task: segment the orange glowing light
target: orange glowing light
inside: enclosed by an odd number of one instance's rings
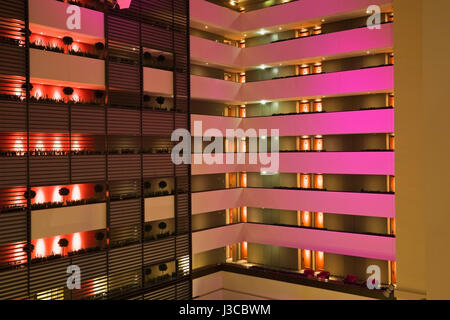
[[[59,191],[60,187],[58,186],[54,188],[52,199],[53,202],[62,202],[63,200],[60,194],[59,195]]]
[[[81,198],[81,193],[79,185],[74,185],[72,192],[71,191],[72,196],[72,200],[80,200]]]
[[[36,193],[35,202],[37,204],[44,203],[45,201],[45,196],[43,191],[42,188],[39,188]]]
[[[80,233],[76,233],[73,235],[72,244],[72,249],[73,251],[77,251],[81,249],[82,247],[82,243]]]
[[[35,252],[36,250],[36,257],[44,257],[46,253],[46,249],[44,240],[43,239],[39,239],[37,242]]]
[[[61,254],[62,252],[61,248],[58,243],[60,239],[60,236],[56,236],[53,241],[52,248],[52,253],[55,254]]]

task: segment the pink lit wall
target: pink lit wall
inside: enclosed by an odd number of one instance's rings
[[[240,49],[236,47],[194,36],[190,36],[191,42],[191,60],[196,61],[207,62],[211,64],[233,68],[237,69],[265,64],[284,63],[298,63],[316,61],[322,57],[338,57],[344,54],[360,53],[368,50],[393,48],[393,23],[382,25],[380,30],[370,30],[366,28],[360,28],[312,37],[300,38]]]
[[[393,48],[393,24],[383,24],[381,29],[370,30],[367,28],[362,28],[338,32],[312,37],[308,37],[245,48],[243,50],[241,63],[245,66],[257,66],[263,64],[268,64],[281,62],[286,63],[308,59],[319,59],[322,57],[332,57],[347,54],[364,52],[368,50]]]
[[[216,5],[204,0],[190,0],[190,12],[191,20],[200,23],[216,27],[228,31],[232,30],[236,33],[241,33],[264,28],[281,25],[299,23],[297,22],[311,23],[315,21],[319,22],[323,18],[332,17],[341,14],[351,12],[363,14],[368,6],[373,5],[379,5],[385,8],[392,6],[392,0],[348,0],[344,1],[326,0],[307,0],[297,1],[264,9],[256,10],[241,14],[226,8]]]
[[[244,206],[250,207],[289,210],[299,210],[317,212],[324,212],[340,214],[355,215],[378,217],[391,218],[395,217],[395,196],[391,194],[360,193],[322,191],[298,190],[274,189],[254,188],[239,188],[223,190],[192,193],[192,214],[197,214]]]
[[[376,259],[392,261],[396,261],[395,248],[395,238],[389,237],[340,232],[320,230],[314,230],[302,228],[262,225],[249,223],[245,225],[245,237],[247,242],[295,248],[299,248],[338,254]]]
[[[63,36],[71,36],[75,38],[79,36],[83,37],[83,41],[89,39],[93,42],[102,40],[104,37],[104,15],[100,12],[80,7],[81,16],[80,30],[76,29],[70,30],[67,26],[67,18],[72,15],[67,13],[67,8],[71,5],[67,3],[50,0],[29,0],[29,17],[32,30],[43,26],[50,31],[53,30],[60,30],[64,33]]]
[[[245,229],[245,224],[235,224],[206,230],[192,233],[192,250],[193,254],[210,250],[223,247],[227,245],[238,243],[244,241],[246,236]]]
[[[391,218],[395,216],[395,210],[394,195],[390,194],[353,193],[345,192],[318,191],[300,190],[265,189],[260,188],[245,188],[244,193],[245,205],[249,207],[256,207],[291,210],[299,210],[317,212],[326,212],[331,213]]]
[[[304,99],[312,97],[331,96],[349,94],[354,94],[364,92],[383,92],[393,90],[394,68],[391,66],[380,67],[339,72],[281,79],[261,81],[245,83],[241,91],[241,99],[248,102],[253,101],[287,99]]]
[[[242,49],[229,45],[221,43],[190,35],[190,48],[191,60],[194,61],[208,62],[211,64],[215,64],[221,66],[225,66],[231,68],[242,68],[241,57],[243,53]]]
[[[191,131],[197,134],[194,130],[194,121],[201,121],[202,125],[203,133],[210,128],[214,128],[218,129],[225,135],[227,129],[235,129],[240,128],[245,130],[250,129],[267,129],[270,136],[270,129],[279,129],[279,136],[294,136],[324,134],[322,135],[343,134],[382,133],[394,132],[394,113],[393,109],[379,109],[377,110],[368,110],[341,112],[335,112],[316,114],[288,115],[284,116],[241,118],[201,115],[191,115]]]
[[[387,92],[393,90],[394,86],[393,81],[393,76],[394,68],[391,66],[380,67],[323,74],[253,82],[245,83],[240,83],[191,75],[191,97],[195,99],[204,99],[237,104],[241,102],[249,103],[264,100],[303,99],[328,96],[346,95],[371,92]],[[150,91],[147,85],[145,91]]]
[[[395,238],[389,237],[370,235],[301,228],[248,223],[243,224],[231,225],[195,232],[192,236],[193,254],[206,251],[245,241],[252,243],[313,250],[337,254],[392,261],[396,261],[395,246]]]
[[[205,99],[226,102],[234,102],[236,103],[242,101],[241,89],[244,84],[239,83],[235,82],[222,80],[199,76],[191,75],[191,97],[194,99]]]
[[[192,193],[192,214],[196,214],[209,212],[221,210],[229,208],[234,208],[242,206],[243,202],[243,189],[239,188],[234,189],[218,190],[215,191],[201,192]]]
[[[326,0],[302,0],[259,10],[252,11],[245,13],[240,22],[241,31],[248,30],[253,30],[261,28],[299,22],[300,21],[308,21],[313,20],[320,21],[320,19],[330,17],[341,14],[351,12],[363,14],[370,5],[378,5],[383,7],[392,6],[392,0],[348,0],[344,1]]]
[[[224,30],[240,32],[240,13],[214,4],[210,2],[203,0],[190,0],[189,4],[190,12],[190,20],[205,24],[209,26],[214,26]]]
[[[394,164],[394,152],[333,152],[311,153],[295,153],[283,152],[279,154],[279,168],[278,172],[292,173],[303,172],[309,172],[327,174],[353,174],[388,175],[395,175]],[[249,154],[245,155],[245,164],[225,164],[226,159],[224,154],[215,154],[223,159],[224,164],[216,165],[209,165],[205,163],[192,165],[192,175],[210,174],[214,174],[230,172],[260,172],[266,167],[259,164],[249,164]],[[237,157],[234,162],[237,163]]]

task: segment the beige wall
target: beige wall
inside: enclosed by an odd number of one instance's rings
[[[145,201],[145,222],[152,221],[161,220],[174,218],[174,195],[165,196],[146,198]]]
[[[396,182],[397,252],[398,286],[397,297],[405,298],[450,299],[450,273],[450,254],[448,248],[450,241],[450,234],[449,230],[450,218],[448,205],[450,152],[448,148],[448,139],[450,132],[448,121],[450,117],[448,86],[450,74],[450,44],[448,40],[450,25],[448,14],[450,7],[450,2],[446,0],[395,0],[395,53],[396,57],[395,78],[396,102]]]
[[[97,230],[106,228],[106,204],[104,203],[50,209],[32,211],[31,218],[31,229],[32,231],[31,238],[36,239],[87,231],[93,230]]]
[[[74,86],[79,85],[85,88],[104,88],[105,82],[105,62],[102,60],[89,58],[34,49],[30,49],[30,75],[33,81],[45,80],[47,84],[49,82],[57,85],[61,85],[65,84]]]

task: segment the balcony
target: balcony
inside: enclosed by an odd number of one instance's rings
[[[208,100],[237,104],[243,102],[247,103],[258,102],[262,100],[270,101],[273,100],[291,100],[310,99],[318,97],[360,94],[369,92],[374,93],[380,93],[393,91],[394,85],[394,70],[393,66],[383,66],[363,69],[339,72],[301,76],[297,76],[286,78],[245,83],[240,83],[197,76],[191,76],[191,96],[193,99]],[[151,88],[145,86],[145,90],[149,91]]]
[[[393,23],[382,25],[380,30],[370,30],[367,28],[360,28],[312,37],[292,39],[274,43],[240,49],[236,47],[193,36],[191,36],[191,57],[193,61],[206,62],[210,65],[214,65],[241,70],[254,66],[277,64],[282,62],[286,65],[308,63],[319,61],[323,57],[330,59],[336,59],[364,54],[369,50],[372,52],[384,51],[393,47]]]
[[[286,270],[269,266],[251,265],[251,266],[234,263],[220,263],[222,264],[196,269],[193,273],[194,279],[193,284],[194,296],[198,300],[206,300],[213,299],[224,300],[236,299],[240,297],[243,299],[253,298],[262,296],[274,299],[293,299],[336,300],[393,299],[393,293],[388,297],[385,296],[385,290],[370,290],[366,286],[359,284],[346,284],[342,280],[332,279],[325,281],[315,278],[308,278],[305,274],[292,270]],[[280,281],[282,281],[283,290],[277,290],[280,285]],[[245,293],[241,291],[245,287]]]
[[[242,101],[253,102],[264,100],[271,101],[269,100],[298,99],[306,99],[323,96],[328,96],[348,95],[371,92],[387,92],[393,90],[394,86],[394,68],[391,66],[383,66],[364,69],[304,76],[245,83],[240,92]]]
[[[252,34],[262,28],[269,29],[275,26],[277,31],[279,26],[284,26],[288,27],[298,23],[309,24],[319,23],[321,19],[325,18],[329,19],[342,17],[345,13],[352,12],[355,16],[360,15],[364,15],[367,7],[371,5],[378,5],[385,9],[392,8],[392,0],[377,0],[373,1],[367,0],[350,0],[345,2],[329,0],[307,0],[297,1],[267,8],[253,11],[246,13],[239,13],[229,9],[216,5],[204,0],[195,0],[190,2],[190,17],[192,26],[198,28],[203,28],[206,24],[211,31],[228,37],[234,39],[240,39],[243,33]]]
[[[395,238],[390,237],[330,231],[314,229],[270,225],[250,223],[232,225],[195,232],[192,235],[193,254],[206,251],[245,241],[252,243],[271,245],[285,247],[306,249],[331,253],[345,255],[376,259],[390,261],[395,261]]]
[[[313,152],[309,153],[299,152],[283,152],[279,154],[279,168],[276,172],[285,173],[312,172],[326,174],[354,174],[377,175],[395,175],[394,164],[394,152]],[[226,164],[225,155],[222,154],[224,164],[219,165],[197,164],[192,165],[192,175],[215,174],[233,172],[259,172],[264,171],[265,166],[259,163],[255,164],[249,164],[250,154],[245,154],[245,164]],[[221,157],[216,154],[215,157]]]
[[[59,85],[65,84],[75,86],[80,86],[91,89],[100,89],[105,87],[105,63],[101,60],[58,53],[54,52],[44,51],[36,49],[30,49],[30,63],[31,67],[30,74],[33,82],[44,82],[48,84]]]
[[[267,129],[270,136],[270,129],[279,129],[279,136],[324,135],[353,134],[384,133],[394,132],[394,109],[380,109],[378,110],[368,110],[324,113],[287,115],[266,117],[238,118],[218,116],[196,115],[191,115],[191,131],[197,134],[194,130],[194,121],[202,121],[202,133],[211,128],[219,129],[225,136],[226,129],[243,129],[244,131],[250,129]]]
[[[286,189],[252,188],[237,188],[230,189],[192,193],[192,214],[196,214],[210,212],[243,206],[261,208],[265,208],[287,210],[301,210],[315,212],[327,212],[331,213],[377,217],[391,218],[395,217],[395,203],[393,194],[363,193],[343,192],[300,190]]]
[[[239,83],[235,82],[222,80],[199,76],[191,75],[191,98],[193,99],[210,100],[223,102],[238,103],[243,100],[241,93],[244,84]]]

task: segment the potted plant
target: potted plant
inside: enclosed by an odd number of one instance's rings
[[[94,97],[96,100],[96,102],[101,104],[102,102],[102,100],[101,100],[104,96],[104,92],[100,90],[95,90],[94,93]]]
[[[27,253],[31,253],[30,254],[32,253],[34,249],[34,245],[30,243],[28,243],[23,247],[23,251]]]
[[[144,60],[145,61],[150,62],[152,57],[151,53],[149,52],[144,52],[143,56]]]
[[[27,90],[27,87],[31,93],[31,90],[32,92],[33,86],[31,83],[23,83],[21,87],[22,87],[23,90]]]
[[[161,222],[158,224],[158,228],[161,230],[160,235],[163,235],[164,231],[167,227],[167,224],[165,222]]]
[[[63,93],[66,95],[72,95],[74,91],[74,89],[70,87],[64,87],[63,89]]]
[[[152,230],[152,225],[150,224],[146,224],[144,227],[144,231],[147,232],[151,232]]]
[[[105,47],[103,43],[102,42],[98,42],[96,43],[95,43],[94,47],[99,57],[103,58],[103,55]]]
[[[148,105],[151,100],[151,97],[149,95],[145,95],[144,94],[143,99],[145,106],[149,106]]]
[[[62,238],[58,241],[58,245],[62,248],[62,256],[64,256],[64,248],[68,247],[69,243],[68,239]]]
[[[67,53],[69,52],[69,48],[68,47],[73,44],[73,38],[68,36],[64,36],[62,40],[63,42],[66,46]]]
[[[160,64],[164,63],[165,59],[165,56],[161,54],[157,57],[157,62]]]
[[[101,184],[96,184],[94,187],[94,191],[96,194],[99,200],[103,197],[104,186]]]
[[[28,190],[24,192],[24,198],[28,200],[29,198],[30,200],[35,198],[36,194],[37,193],[33,190]]]
[[[95,235],[95,239],[100,242],[101,240],[102,242],[105,237],[105,234],[103,232],[99,231],[100,232],[96,232]]]
[[[160,96],[156,98],[156,101],[160,106],[161,109],[163,104],[164,104],[165,100],[165,98],[161,96]]]
[[[65,202],[65,198],[68,194],[69,196],[70,190],[68,188],[64,187],[58,190],[59,194],[59,195],[63,197],[63,203]]]
[[[165,270],[166,272],[168,268],[166,264],[164,263],[163,263],[159,265],[158,268],[161,273],[164,274]]]
[[[161,181],[160,181],[158,185],[161,190],[162,190],[167,187],[167,183],[163,180]]]

